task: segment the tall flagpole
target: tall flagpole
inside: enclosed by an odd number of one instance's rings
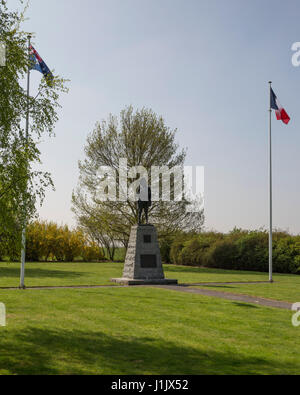
[[[270,81],[269,80],[270,92],[270,97],[269,120],[269,280],[272,284],[273,280],[273,252],[272,248],[273,240],[273,221],[272,216],[273,212],[272,189],[272,137],[271,122],[272,118],[271,97],[271,86],[272,82]]]
[[[21,261],[20,283],[20,289],[25,289],[25,269],[26,247],[26,227],[27,223],[26,216],[26,208],[25,206],[25,215],[22,232],[22,240]],[[25,137],[26,141],[26,148],[27,150],[27,146],[29,137],[29,108],[30,86],[30,68],[28,65],[27,78],[27,101],[26,122],[26,127],[25,131],[26,133]],[[31,33],[28,36],[28,57],[30,57]],[[25,201],[24,204],[26,207]]]

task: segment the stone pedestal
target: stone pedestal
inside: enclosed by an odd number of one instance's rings
[[[112,281],[118,283],[126,285],[174,284],[177,284],[177,280],[173,280],[165,279],[164,274],[156,230],[153,225],[137,225],[132,227],[124,266],[123,277],[116,279],[112,279]]]

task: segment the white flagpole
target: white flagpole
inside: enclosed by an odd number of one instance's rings
[[[20,289],[25,289],[25,269],[26,247],[26,227],[27,223],[26,218],[26,212],[22,231],[22,240],[21,261],[20,283]],[[28,143],[29,135],[29,107],[30,85],[30,68],[28,65],[27,80],[27,103],[26,124],[26,130],[25,128],[26,134],[26,144]],[[29,34],[28,37],[28,55],[30,55],[31,34]]]
[[[270,92],[270,97],[269,120],[269,222],[269,276],[269,280],[272,284],[273,280],[273,253],[272,249],[273,239],[273,221],[272,216],[273,212],[272,191],[272,139],[271,122],[272,118],[271,97],[271,86],[272,82],[270,81],[269,80]]]

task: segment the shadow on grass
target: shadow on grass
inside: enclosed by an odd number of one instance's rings
[[[0,337],[0,371],[18,375],[31,374],[124,374],[128,375],[145,374],[160,374],[164,375],[177,374],[251,374],[258,373],[271,374],[280,371],[285,372],[289,371],[293,372],[297,367],[284,361],[284,364],[278,360],[265,357],[246,356],[235,351],[217,351],[203,348],[203,343],[201,351],[191,347],[181,346],[177,343],[168,342],[160,338],[140,337],[126,337],[121,335],[117,338],[100,332],[92,332],[79,330],[49,329],[41,329],[29,327],[23,331],[7,331],[6,336]]]
[[[233,304],[239,307],[255,309],[259,308],[258,307],[258,306],[251,304],[239,302],[233,302]]]
[[[53,270],[37,268],[27,268],[25,269],[26,277],[34,278],[47,277],[60,278],[73,277],[71,278],[79,277],[86,273],[75,272],[73,271]],[[0,278],[3,277],[10,277],[14,278],[16,277],[20,278],[20,268],[12,267],[8,267],[4,268],[0,268]]]

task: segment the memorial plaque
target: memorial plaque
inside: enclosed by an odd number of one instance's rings
[[[148,254],[149,255],[141,255],[140,258],[141,264],[141,268],[156,268],[157,266],[157,262],[156,255],[152,255]]]
[[[144,235],[144,243],[151,243],[152,242],[151,237],[151,235]]]

